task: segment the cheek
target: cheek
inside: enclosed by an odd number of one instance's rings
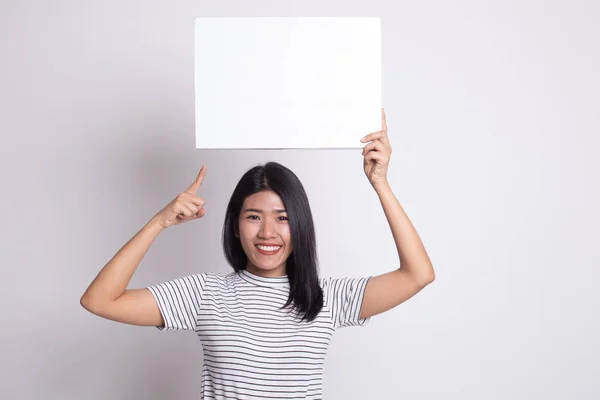
[[[254,250],[254,243],[256,239],[259,234],[260,228],[259,224],[242,222],[239,226],[239,239],[242,245],[242,248],[247,252]]]
[[[287,243],[289,248],[287,252],[291,252],[293,249],[292,239],[291,236],[291,232],[288,224],[282,231],[282,236]]]
[[[240,238],[252,238],[253,236],[256,232],[255,231],[257,230],[255,224],[247,223],[246,221],[242,221],[238,226],[239,230]]]
[[[248,224],[243,224],[243,223],[239,225],[239,239],[241,243],[243,248],[246,248],[249,242],[251,242],[252,238],[252,233],[247,225]]]

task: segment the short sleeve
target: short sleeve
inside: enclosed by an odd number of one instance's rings
[[[154,296],[164,321],[164,326],[156,326],[160,330],[195,330],[197,326],[197,317],[206,282],[206,273],[200,273],[179,278],[151,286],[146,287]]]
[[[371,318],[360,319],[360,313],[363,302],[366,287],[370,277],[361,277],[357,278],[345,277],[340,278],[328,278],[324,279],[324,290],[335,328],[355,326],[366,326]]]

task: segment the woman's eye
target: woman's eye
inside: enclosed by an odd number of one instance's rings
[[[256,219],[260,218],[256,215],[251,215],[246,218],[250,219]],[[288,217],[282,217],[284,216],[278,218],[288,221],[286,220],[290,220],[289,219]]]

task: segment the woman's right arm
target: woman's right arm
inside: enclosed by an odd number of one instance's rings
[[[158,213],[133,237],[123,246],[101,270],[80,299],[80,304],[87,310],[96,315],[115,321],[134,325],[153,326],[164,326],[164,321],[155,298],[147,288],[135,289],[127,289],[131,279],[138,266],[152,244],[161,231],[167,227],[203,217],[206,211],[203,207],[206,201],[196,195],[205,175],[205,167],[203,166],[196,179],[189,188],[174,199]]]
[[[139,264],[156,237],[165,228],[152,218],[134,237],[129,240],[101,270],[82,296],[80,302],[85,309],[94,314],[111,320],[135,325],[154,326],[162,326],[164,322],[155,299],[147,288],[137,289],[126,289]]]

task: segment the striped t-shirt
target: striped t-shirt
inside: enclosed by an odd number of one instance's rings
[[[289,281],[287,276],[277,277],[264,277],[242,270],[228,274],[208,272],[191,275],[148,287],[156,300],[165,323],[159,330],[194,330],[201,341],[204,356],[201,399],[322,399],[322,378],[325,355],[333,333],[338,328],[353,326],[365,326],[370,318],[358,319],[367,282],[371,277],[351,278],[320,278],[319,282],[324,292],[324,305],[316,319],[310,322],[301,321],[296,311],[291,311],[290,307],[280,309],[286,302],[289,292]]]

